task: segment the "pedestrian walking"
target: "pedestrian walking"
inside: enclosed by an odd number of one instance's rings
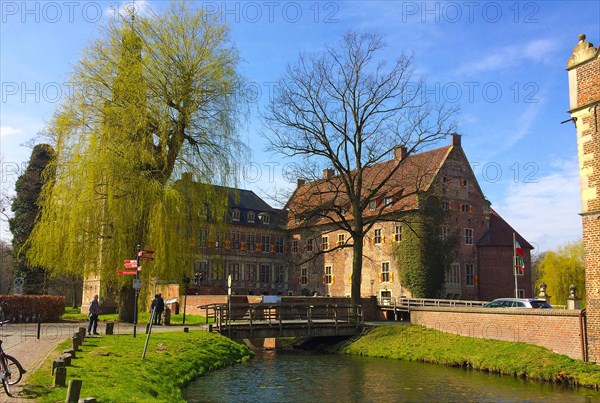
[[[156,321],[155,324],[160,325],[161,325],[161,317],[165,307],[164,300],[161,294],[159,293],[156,298],[156,308],[155,306],[156,313],[155,317]]]
[[[100,312],[100,306],[98,300],[98,295],[94,295],[93,299],[90,303],[88,310],[89,322],[87,331],[89,336],[90,334],[98,335],[97,330],[98,320],[98,316]]]

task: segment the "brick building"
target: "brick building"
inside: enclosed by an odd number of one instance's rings
[[[200,231],[198,239],[198,248],[194,268],[194,284],[205,286],[211,286],[217,290],[227,286],[227,276],[232,275],[232,290],[237,294],[287,294],[289,288],[288,267],[287,233],[285,229],[284,211],[272,208],[252,191],[232,188],[220,188],[227,193],[228,200],[227,223],[223,227],[214,226]]]
[[[600,363],[600,242],[600,199],[598,195],[598,188],[600,180],[600,138],[598,126],[600,115],[598,108],[600,104],[600,50],[594,47],[592,43],[586,41],[586,35],[579,35],[579,42],[573,49],[571,57],[567,60],[567,66],[569,85],[570,108],[569,112],[576,127],[579,163],[581,194],[581,211],[583,230],[584,259],[586,271],[586,287],[587,331],[589,346],[589,359]]]
[[[427,194],[437,192],[441,195],[442,208],[446,211],[446,217],[439,229],[439,237],[454,235],[459,239],[452,264],[446,273],[444,286],[437,296],[444,298],[490,300],[494,298],[514,296],[515,291],[513,230],[492,208],[484,196],[461,146],[461,137],[453,134],[450,145],[421,153],[407,156],[404,148],[397,148],[394,159],[372,166],[365,173],[365,184],[377,183],[377,178],[387,173],[400,160],[404,159],[398,170],[374,200],[370,200],[365,215],[383,212],[369,231],[364,243],[361,296],[374,295],[385,298],[412,296],[400,280],[402,268],[394,250],[410,230],[405,219],[408,212],[423,209]],[[339,186],[334,172],[326,169],[322,180],[306,183],[301,181],[286,207],[290,210],[288,221],[291,243],[291,258],[294,263],[290,275],[290,290],[336,296],[350,295],[350,289],[353,253],[348,233],[332,222],[333,215],[327,213],[327,206],[332,205],[331,196]],[[530,261],[531,246],[518,234],[515,234],[525,253],[526,269],[517,273],[519,296],[532,296]],[[318,216],[312,215],[304,214],[307,210],[318,211]]]

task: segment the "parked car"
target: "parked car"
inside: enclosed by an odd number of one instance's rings
[[[483,307],[490,308],[531,308],[552,309],[552,307],[547,301],[543,300],[536,299],[530,298],[500,298],[492,301],[483,305]]]

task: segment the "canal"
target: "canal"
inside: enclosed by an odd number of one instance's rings
[[[489,402],[512,402],[516,401],[539,402],[600,402],[600,392],[583,389],[576,390],[555,385],[436,365],[365,357],[322,354],[297,351],[258,351],[253,359],[248,362],[209,373],[191,384],[184,393],[184,398],[189,402],[410,402],[461,402],[466,401]]]

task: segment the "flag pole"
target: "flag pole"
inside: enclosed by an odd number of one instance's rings
[[[518,286],[517,281],[516,262],[516,251],[515,247],[516,243],[516,237],[514,231],[513,233],[513,245],[512,243],[513,251],[513,271],[515,283],[515,298],[518,298]]]

